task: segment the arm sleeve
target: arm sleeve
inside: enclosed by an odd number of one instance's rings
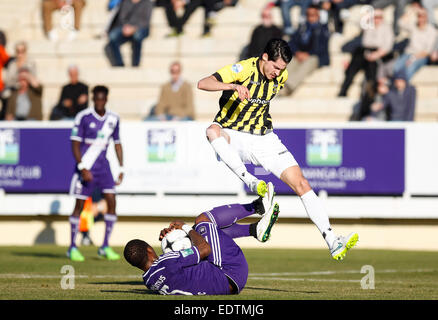
[[[70,139],[71,140],[82,142],[84,138],[84,131],[83,120],[82,122],[83,117],[79,115],[75,117],[75,119],[71,134]]]
[[[179,251],[180,255],[178,259],[179,265],[184,267],[199,264],[201,260],[199,252],[196,246],[193,246],[190,248]]]
[[[250,71],[250,67],[247,60],[244,60],[237,63],[230,65],[228,65],[220,69],[212,75],[219,81],[226,83],[230,83],[243,82],[247,77]]]
[[[187,114],[191,119],[195,119],[195,110],[193,98],[193,92],[192,87],[188,84],[187,83],[186,96],[186,100]]]
[[[416,104],[416,91],[415,87],[412,87],[411,90],[411,94],[409,98],[410,98],[408,103],[409,103],[406,117],[406,121],[414,121],[414,117]]]
[[[155,115],[160,115],[166,113],[167,101],[165,93],[165,86],[164,84],[161,88],[160,97],[157,104],[155,108]]]

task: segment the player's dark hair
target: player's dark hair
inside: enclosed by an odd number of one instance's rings
[[[106,96],[108,96],[109,91],[108,87],[102,85],[98,85],[93,88],[92,92],[94,96],[101,92],[102,93]]]
[[[292,56],[292,52],[289,45],[288,44],[285,40],[277,38],[272,38],[274,39],[269,40],[265,47],[263,53],[266,53],[268,56],[268,60],[275,61],[279,58],[281,58],[287,63],[291,62]]]
[[[124,249],[124,256],[127,262],[131,264],[133,266],[137,267],[141,269],[143,268],[147,261],[147,248],[150,246],[145,241],[137,239],[136,239],[129,241],[126,245]]]

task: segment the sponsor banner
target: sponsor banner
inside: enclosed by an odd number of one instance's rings
[[[297,160],[304,174],[316,191],[326,190],[331,194],[402,194],[405,189],[405,129],[351,129],[344,129],[277,129],[276,133]],[[125,174],[123,183],[116,190],[122,193],[142,194],[147,193],[220,194],[241,193],[243,184],[224,163],[217,161],[215,153],[205,137],[205,130],[208,124],[194,122],[174,123],[122,123],[120,132],[124,155]],[[70,138],[71,123],[55,126],[42,123],[31,127],[0,126],[0,188],[7,192],[60,193],[68,193],[75,163],[72,155]],[[279,194],[293,193],[289,187],[278,179],[261,168],[248,165],[249,171],[263,179],[273,181]],[[108,157],[115,177],[118,177],[118,163],[112,143],[108,148]]]
[[[208,142],[205,133],[207,124],[192,122],[174,123],[149,122],[136,124],[130,123],[128,127],[121,124],[121,140],[123,145],[125,176],[123,183],[117,187],[117,192],[130,193],[166,193],[203,194],[216,193],[223,194],[243,192],[242,183],[223,162],[218,162],[214,151]],[[113,172],[117,172],[117,161],[112,149],[108,149],[108,155]]]
[[[206,124],[188,123],[122,123],[120,131],[124,157],[125,174],[123,183],[117,187],[117,192],[137,194],[150,193],[234,194],[242,191],[242,183],[223,163],[218,161],[205,135]],[[41,128],[36,126],[29,128],[0,127],[0,188],[7,192],[60,193],[68,193],[75,164],[71,149],[70,135],[71,131],[71,123],[50,129],[41,124]],[[109,143],[107,155],[115,179],[119,175],[119,166],[113,143]]]
[[[276,133],[297,161],[310,184],[315,191],[325,190],[330,194],[402,194],[405,190],[405,129],[327,129],[319,128],[317,129],[276,129]],[[272,174],[266,172],[263,168],[248,164],[248,170],[260,178],[274,183],[277,194],[289,194],[294,192],[286,184]]]
[[[70,130],[63,128],[0,128],[0,188],[8,192],[68,192],[71,178],[74,167],[74,163],[69,140]]]

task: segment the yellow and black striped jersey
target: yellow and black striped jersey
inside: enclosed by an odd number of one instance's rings
[[[259,58],[255,57],[234,64],[225,66],[213,74],[216,79],[225,83],[234,83],[247,87],[250,93],[250,98],[243,101],[239,99],[237,91],[229,90],[224,91],[219,101],[220,109],[213,122],[219,123],[222,127],[254,134],[263,135],[272,131],[272,120],[269,111],[270,102],[284,85],[288,77],[288,74],[286,69],[281,72],[279,76],[271,80],[264,77],[259,68]]]

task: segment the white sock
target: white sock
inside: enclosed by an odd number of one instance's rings
[[[223,162],[250,188],[254,185],[254,181],[258,181],[258,179],[249,173],[246,168],[244,164],[236,152],[230,147],[228,143],[224,137],[220,137],[210,142],[213,148],[220,157]]]
[[[310,219],[317,227],[323,236],[330,249],[336,237],[336,236],[332,230],[330,224],[328,216],[324,208],[320,199],[312,189],[300,197]]]

